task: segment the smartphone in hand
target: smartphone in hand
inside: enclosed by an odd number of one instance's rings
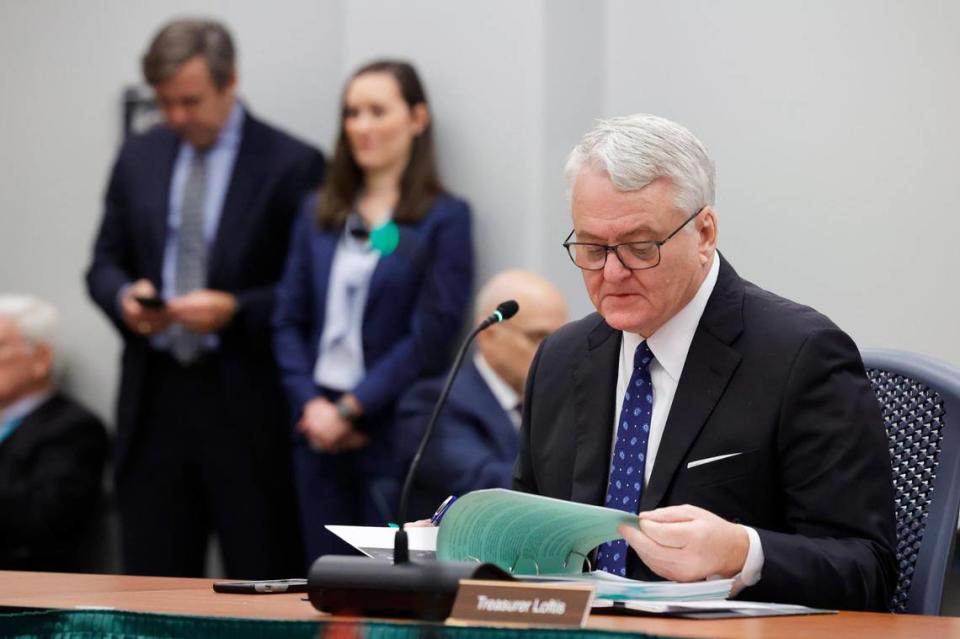
[[[158,295],[151,296],[135,295],[134,298],[139,304],[145,308],[152,310],[160,310],[164,309],[166,305],[164,299]]]
[[[307,580],[302,578],[293,579],[266,580],[256,581],[221,581],[213,583],[213,590],[219,593],[246,594],[307,593]]]

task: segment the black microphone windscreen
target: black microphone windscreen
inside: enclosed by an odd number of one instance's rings
[[[514,300],[508,300],[501,303],[496,310],[500,313],[501,317],[500,321],[504,321],[514,316],[519,311],[519,304]]]

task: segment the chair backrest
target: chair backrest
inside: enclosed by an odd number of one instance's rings
[[[909,352],[881,349],[865,349],[862,354],[869,379],[880,404],[889,443],[896,502],[897,552],[899,575],[896,591],[890,605],[891,611],[919,614],[939,614],[946,575],[952,554],[960,503],[960,369],[939,360]]]

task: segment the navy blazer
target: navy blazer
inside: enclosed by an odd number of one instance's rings
[[[460,496],[473,490],[498,487],[509,488],[518,449],[518,434],[513,422],[500,404],[472,361],[465,364],[455,380],[432,437],[424,453],[413,485],[408,516],[411,520],[429,517],[444,498],[450,495]],[[419,444],[445,381],[445,376],[419,382],[403,395],[397,406],[396,417],[397,448],[402,481]]]
[[[282,272],[291,226],[304,195],[321,181],[325,162],[319,151],[260,121],[246,111],[242,135],[208,264],[207,287],[235,294],[239,307],[232,321],[219,331],[220,374],[228,394],[236,400],[224,408],[230,420],[258,430],[257,438],[274,423],[283,405],[271,351],[269,321],[274,302],[274,287]],[[125,284],[143,278],[151,280],[159,291],[169,208],[170,181],[181,139],[163,125],[125,141],[114,166],[105,198],[105,211],[86,278],[91,297],[118,329],[125,343],[117,415],[117,473],[122,467],[140,409],[150,347],[148,339],[127,329],[118,306],[118,292]]]
[[[878,405],[854,342],[823,315],[747,283],[721,258],[718,279],[693,337],[647,486],[641,497],[640,510],[683,504],[697,505],[725,519],[756,528],[765,555],[760,581],[740,594],[744,599],[802,604],[822,608],[886,610],[897,580],[893,492],[887,440]],[[594,313],[555,332],[542,343],[528,374],[520,448],[514,479],[516,489],[589,504],[603,504],[610,464],[621,335]],[[635,579],[656,578],[635,553],[629,553],[628,574]],[[734,453],[725,459],[688,467],[691,462]]]
[[[421,376],[440,373],[446,365],[463,321],[470,297],[473,269],[470,211],[466,202],[442,193],[420,222],[399,224],[399,244],[393,253],[379,260],[371,277],[361,332],[366,374],[353,391],[368,418],[363,425],[367,429],[385,421],[400,393]],[[327,291],[332,262],[342,229],[329,230],[318,228],[314,216],[316,198],[309,198],[292,232],[290,252],[283,277],[278,287],[274,322],[274,347],[283,382],[295,418],[301,414],[304,404],[321,393],[313,378],[326,313]]]

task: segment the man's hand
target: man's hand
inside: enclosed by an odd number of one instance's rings
[[[352,424],[341,417],[335,405],[324,397],[318,397],[308,402],[304,408],[303,415],[297,425],[298,430],[303,433],[314,450],[330,453],[336,453],[361,448],[369,443],[369,439],[367,435],[353,428]]]
[[[137,301],[135,297],[153,297],[158,294],[154,286],[148,279],[141,279],[126,288],[121,299],[121,309],[124,322],[131,331],[146,336],[152,335],[166,330],[172,321],[167,309],[153,309],[145,307]]]
[[[194,291],[172,299],[167,304],[169,315],[172,320],[195,332],[202,333],[212,333],[220,330],[232,319],[237,307],[237,301],[234,295],[225,292],[206,289]]]
[[[667,579],[683,582],[695,581],[717,576],[730,578],[741,572],[749,550],[749,536],[742,526],[727,521],[706,510],[689,505],[662,508],[639,513],[640,529],[621,525],[619,532],[647,566],[658,575]]]

